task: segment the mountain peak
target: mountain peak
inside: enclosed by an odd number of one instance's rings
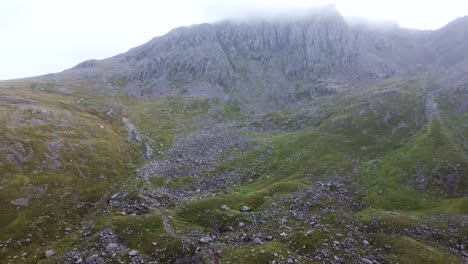
[[[78,65],[72,70],[84,72],[90,69],[106,69],[104,75],[124,80],[128,85],[124,88],[128,94],[148,98],[157,98],[169,95],[180,94],[211,96],[243,101],[249,100],[256,101],[262,98],[275,97],[280,102],[287,103],[290,95],[284,88],[294,84],[299,89],[307,90],[309,83],[316,80],[331,79],[346,83],[360,83],[397,76],[404,76],[423,64],[426,68],[441,67],[447,68],[463,60],[458,54],[466,54],[466,38],[464,33],[468,27],[458,26],[468,20],[467,16],[453,22],[442,30],[431,32],[402,29],[396,25],[386,26],[376,26],[371,23],[362,22],[353,24],[343,18],[333,4],[309,9],[291,11],[285,10],[276,15],[222,21],[211,24],[207,23],[174,29],[167,34],[115,57],[102,61],[89,61]],[[102,79],[94,70],[89,76]]]

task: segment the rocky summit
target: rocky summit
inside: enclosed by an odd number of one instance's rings
[[[459,18],[439,30],[425,31],[402,28],[392,23],[375,23],[343,17],[331,6],[301,12],[246,19],[235,19],[175,29],[125,53],[103,60],[88,60],[60,73],[0,82],[0,263],[375,263],[468,263],[468,17]]]

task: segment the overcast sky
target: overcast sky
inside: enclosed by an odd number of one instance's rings
[[[344,16],[359,16],[374,20],[394,20],[402,27],[425,29],[438,29],[457,17],[468,15],[468,0],[425,1],[395,0],[380,1],[376,0],[248,0],[86,0],[0,0],[0,79],[18,78],[60,71],[69,68],[82,61],[93,58],[100,59],[122,53],[133,47],[144,43],[152,38],[163,34],[175,27],[205,22],[212,22],[223,18],[278,11],[287,8],[304,8],[333,3]]]

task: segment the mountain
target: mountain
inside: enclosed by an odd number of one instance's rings
[[[287,89],[292,86],[300,92],[310,89],[310,82],[330,79],[359,84],[367,81],[411,74],[422,66],[424,70],[437,69],[446,69],[462,61],[466,48],[465,19],[460,19],[437,31],[422,31],[403,29],[393,25],[375,25],[363,23],[350,25],[335,9],[327,7],[322,9],[313,10],[303,16],[292,17],[286,16],[274,19],[254,19],[246,21],[226,21],[213,24],[205,24],[175,29],[164,36],[155,38],[149,42],[128,52],[103,61],[86,61],[69,70],[66,75],[88,78],[101,78],[104,72],[110,81],[118,82],[118,89],[124,82],[126,94],[147,98],[158,98],[170,95],[181,94],[208,97],[218,97],[222,99],[228,94],[232,100],[262,99],[272,97],[286,104],[291,102],[291,92]],[[261,98],[253,97],[252,90],[262,90]]]
[[[89,60],[63,72],[24,79],[0,82],[0,206],[0,263],[465,263],[468,259],[468,48],[468,17],[459,18],[439,30],[425,31],[401,28],[394,24],[374,23],[342,17],[334,7],[326,7],[264,18],[236,19],[175,29],[125,53],[103,60]]]

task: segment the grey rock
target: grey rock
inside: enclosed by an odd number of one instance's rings
[[[247,234],[243,233],[241,237],[241,240],[244,241],[250,241],[251,239]]]
[[[263,242],[260,238],[256,237],[255,237],[252,242],[254,243],[252,244],[258,245],[262,245],[263,243]]]
[[[232,209],[230,207],[226,205],[223,205],[219,208],[222,210],[228,211]]]
[[[51,258],[55,255],[55,251],[51,250],[47,250],[45,253],[45,257],[47,258]]]
[[[131,257],[133,257],[138,255],[138,252],[136,250],[132,250],[127,254]]]
[[[202,243],[207,244],[211,242],[212,242],[212,238],[210,236],[206,236],[201,238],[200,237],[199,242]]]
[[[89,263],[93,263],[99,259],[99,256],[96,254],[94,254],[86,258],[86,263],[91,264]]]
[[[119,245],[116,243],[110,243],[106,246],[105,250],[107,253],[111,253],[115,252],[119,250]]]
[[[19,198],[13,201],[11,201],[12,204],[18,206],[28,206],[30,203],[30,199],[26,197],[23,197]]]
[[[372,264],[374,263],[370,260],[366,258],[361,258],[361,263],[366,264]]]
[[[240,209],[241,212],[250,212],[252,209],[249,207],[244,205],[244,207],[243,205]]]

